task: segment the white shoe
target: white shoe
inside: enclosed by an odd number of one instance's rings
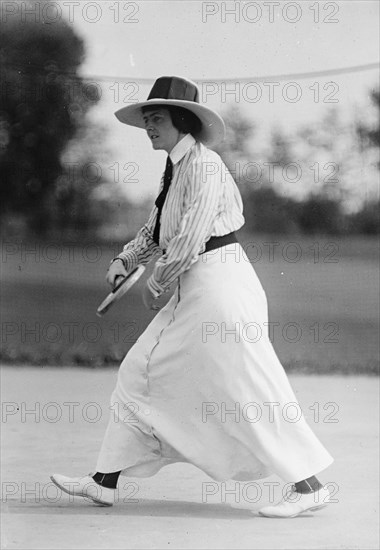
[[[297,493],[294,485],[284,497],[282,501],[275,505],[265,507],[259,510],[259,514],[266,517],[277,518],[293,518],[306,511],[315,511],[327,506],[330,500],[330,492],[326,489],[322,487],[321,489],[315,492],[306,494]]]
[[[72,478],[58,474],[53,474],[50,478],[60,489],[70,495],[88,498],[97,504],[105,506],[111,506],[114,504],[115,500],[116,489],[112,489],[104,487],[96,483],[90,475],[83,477],[74,477]]]

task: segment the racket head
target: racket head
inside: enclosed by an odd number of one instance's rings
[[[122,298],[141,277],[145,270],[145,266],[139,265],[130,273],[126,277],[122,277],[120,282],[118,282],[112,291],[103,301],[99,306],[96,313],[99,317],[103,316],[109,309],[113,304]]]

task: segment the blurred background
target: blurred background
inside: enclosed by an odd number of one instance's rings
[[[118,123],[113,113],[127,103],[145,100],[156,77],[168,74],[184,76],[198,82],[202,102],[222,114],[228,130],[225,142],[217,149],[232,173],[243,196],[246,223],[239,238],[262,281],[269,299],[272,342],[287,371],[330,373],[377,373],[379,355],[378,248],[379,224],[379,47],[377,2],[166,2],[41,2],[1,2],[0,65],[0,180],[2,251],[1,320],[1,360],[8,364],[104,366],[117,365],[155,314],[144,311],[140,297],[142,282],[101,320],[94,313],[107,292],[105,273],[109,263],[145,222],[156,196],[166,154],[153,152],[144,132]]]

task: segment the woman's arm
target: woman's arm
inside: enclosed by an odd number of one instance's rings
[[[116,257],[122,260],[127,273],[131,271],[140,264],[144,265],[148,263],[156,252],[160,251],[160,249],[153,239],[153,233],[157,212],[157,207],[154,205],[147,222],[139,231],[134,239],[124,246],[123,251]]]
[[[199,253],[203,251],[205,243],[210,237],[215,219],[218,214],[218,208],[222,191],[221,170],[212,170],[212,175],[205,169],[207,164],[204,158],[196,158],[189,168],[185,176],[187,178],[185,184],[188,191],[184,214],[177,233],[167,246],[166,253],[156,261],[153,273],[147,282],[147,286],[155,298],[161,295],[179,275],[188,269],[198,259]]]

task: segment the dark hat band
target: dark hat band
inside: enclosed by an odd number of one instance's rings
[[[177,77],[161,77],[156,80],[148,97],[148,100],[153,99],[183,100],[199,103],[199,95],[197,87],[193,83]]]

